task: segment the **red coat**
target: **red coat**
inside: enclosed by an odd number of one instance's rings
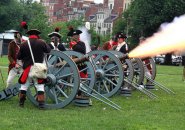
[[[17,58],[17,55],[20,49],[19,44],[18,44],[13,40],[9,43],[8,48],[8,57],[9,63],[8,74],[10,70],[14,67],[15,67],[16,62]]]

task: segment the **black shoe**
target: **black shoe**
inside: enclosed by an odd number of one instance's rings
[[[26,99],[26,95],[21,93],[19,95],[20,100],[19,98],[19,105],[20,107],[24,107],[24,103]]]
[[[151,89],[151,90],[155,89],[154,85],[145,85],[146,90],[147,89]]]
[[[45,103],[43,102],[39,102],[39,106],[38,106],[40,110],[44,110],[45,108]]]

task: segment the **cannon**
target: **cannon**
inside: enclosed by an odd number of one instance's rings
[[[59,51],[54,50],[44,58],[48,68],[47,81],[45,85],[46,98],[45,103],[45,108],[48,109],[56,109],[65,107],[73,101],[79,89],[89,96],[91,96],[97,99],[118,110],[120,110],[120,107],[116,104],[105,97],[93,89],[95,80],[95,73],[94,68],[87,58],[81,54],[76,52],[71,51],[67,51],[63,53]],[[16,84],[5,90],[1,92],[1,100],[3,99],[7,99],[7,97],[9,97],[17,95],[19,91],[20,85],[21,84],[16,83]],[[37,93],[33,83],[29,88],[27,92],[27,97],[34,105],[38,106],[38,103],[36,99]],[[81,78],[79,74],[79,71],[77,67],[77,64],[81,64],[83,61],[88,66],[80,71],[88,71],[88,75],[87,78]],[[92,94],[91,95],[92,91],[97,95],[104,98],[106,101],[103,100]],[[9,90],[16,90],[14,94],[10,93]]]
[[[127,59],[123,62],[122,60],[122,64],[124,67],[124,62],[130,67],[128,67],[125,69],[127,73],[128,70],[130,76],[126,75],[125,76],[124,81],[126,85],[130,85],[132,89],[136,89],[145,94],[151,98],[153,99],[158,97],[157,96],[151,92],[144,88],[141,89],[139,85],[143,80],[144,78],[144,69],[143,64],[141,60],[137,58],[135,59],[129,59],[129,57],[122,53],[117,51],[109,51],[112,53],[117,56],[117,58],[121,60],[124,59],[121,57],[127,57]]]

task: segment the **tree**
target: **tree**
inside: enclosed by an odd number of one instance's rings
[[[22,19],[22,15],[21,15],[23,8],[16,0],[1,0],[0,3],[0,26],[1,24],[0,28],[0,32],[2,32],[6,30],[13,29],[17,29],[16,23],[19,23],[19,20]]]
[[[30,29],[39,29],[41,32],[41,38],[46,39],[48,39],[48,33],[52,32],[51,31],[51,30],[48,24],[48,18],[45,14],[45,7],[44,7],[41,5],[37,3],[33,3],[27,2],[28,3],[24,5],[25,10],[26,10],[23,15],[23,21],[27,21],[29,28]]]
[[[1,0],[0,3],[0,32],[4,32],[6,30],[13,29],[21,31],[24,34],[20,27],[20,22],[22,21],[26,21],[28,24],[28,28],[36,28],[38,29],[43,33],[41,34],[42,38],[46,38],[48,33],[49,33],[49,28],[47,23],[48,19],[46,15],[45,14],[45,6],[44,8],[41,4],[35,3],[33,3],[32,0],[20,0],[20,2],[19,2],[16,0]]]
[[[115,23],[113,27],[113,35],[117,33],[117,32],[121,32],[122,30],[126,35],[127,31],[126,28],[127,30],[127,21],[120,17],[119,19],[118,17],[118,19]]]

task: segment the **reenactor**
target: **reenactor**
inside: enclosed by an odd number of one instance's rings
[[[122,52],[124,54],[128,54],[129,50],[127,43],[125,41],[127,37],[126,36],[126,35],[121,32],[119,32],[116,34],[117,38],[116,36],[117,40],[117,45],[115,50],[118,51]],[[131,96],[131,88],[129,84],[126,83],[125,82],[123,87],[121,87],[121,93],[125,96]],[[124,66],[124,69],[127,69],[127,66]]]
[[[71,37],[71,40],[69,44],[70,44],[70,49],[72,49],[74,51],[81,53],[85,55],[86,53],[86,46],[84,42],[80,40],[80,34],[83,32],[80,30],[75,30],[71,27],[68,29],[70,29],[69,33],[66,35]],[[80,77],[83,78],[87,78],[88,76],[87,71],[82,71],[84,72],[80,72]],[[80,64],[77,65],[79,70],[84,70],[82,69],[86,68],[86,64],[82,64],[84,63]],[[79,90],[76,98],[84,98],[83,94],[82,96],[82,91]],[[92,104],[91,100],[90,101]],[[91,103],[90,105],[92,105]]]
[[[117,38],[118,42],[117,46],[115,50],[122,52],[123,54],[127,54],[129,51],[129,49],[127,43],[125,41],[127,37],[126,38],[126,34],[125,36],[122,32],[118,32],[120,33],[117,33]]]
[[[144,68],[145,70],[145,74],[146,76],[151,78],[152,74],[152,68],[150,64],[148,63],[150,63],[149,59],[144,59],[143,62],[146,66]],[[142,82],[141,87],[143,87],[143,84],[145,88],[150,89],[154,89],[154,85],[148,80],[147,79],[145,84],[143,83]],[[143,44],[146,39],[145,37],[141,36],[139,39],[139,44]]]
[[[58,31],[60,30],[57,28],[55,28],[55,31],[49,34],[47,34],[49,35],[47,36],[51,38],[51,42],[49,44],[50,48],[55,50],[66,51],[65,47],[64,46],[61,42],[61,35]]]
[[[8,71],[8,75],[6,88],[10,86],[11,85],[12,85],[13,80],[17,75],[21,73],[22,69],[21,68],[22,65],[20,64],[22,63],[17,60],[17,55],[19,51],[22,40],[23,42],[22,36],[20,32],[16,31],[15,33],[14,31],[14,40],[11,41],[8,46],[8,58],[9,62]]]
[[[37,90],[37,99],[39,106],[40,109],[42,109],[45,107],[44,84],[45,79],[34,78],[29,76],[30,70],[33,64],[33,62],[29,46],[28,45],[28,41],[24,41],[26,42],[23,42],[20,48],[20,50],[18,54],[17,59],[22,61],[23,65],[23,70],[24,70],[20,78],[19,77],[19,82],[21,85],[19,95],[19,105],[20,107],[24,107],[24,103],[26,99],[26,93],[31,81],[33,82]],[[44,59],[44,53],[49,53],[51,49],[50,49],[49,45],[45,43],[46,42],[41,39],[40,40],[39,34],[41,34],[42,33],[38,30],[36,29],[32,29],[28,31],[25,33],[29,35],[29,39],[35,62],[36,63],[43,63]]]

